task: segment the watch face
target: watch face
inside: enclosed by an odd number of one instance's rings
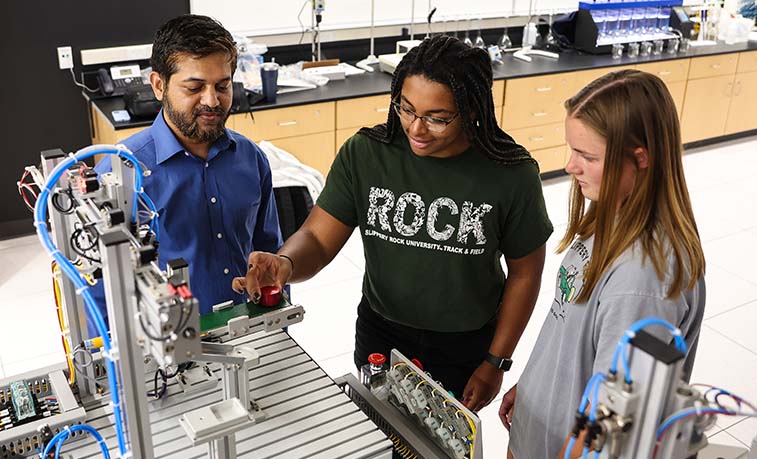
[[[505,371],[509,370],[512,364],[512,360],[507,358],[502,358],[494,356],[490,354],[488,354],[486,360],[490,363],[497,368],[501,370],[505,370]]]

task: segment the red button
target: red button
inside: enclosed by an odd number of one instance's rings
[[[274,286],[266,286],[261,288],[261,298],[260,303],[262,306],[271,307],[277,306],[281,300],[281,293],[280,289]]]
[[[424,370],[424,368],[420,361],[416,358],[413,358],[412,360],[411,358],[411,362],[417,366],[420,370]]]
[[[373,365],[379,366],[384,364],[385,362],[386,364],[386,358],[383,354],[379,353],[373,353],[368,356],[368,362]]]

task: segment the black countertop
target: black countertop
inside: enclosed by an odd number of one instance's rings
[[[682,59],[757,50],[757,41],[730,45],[720,43],[716,45],[700,47],[691,47],[686,53],[670,54],[664,53],[658,56],[630,58],[624,55],[620,60],[614,60],[608,55],[594,55],[569,52],[561,54],[559,59],[555,59],[533,56],[530,63],[516,59],[510,54],[505,55],[502,63],[493,64],[494,80],[529,77],[606,67],[622,66],[643,63]],[[313,89],[278,95],[276,103],[259,103],[250,108],[252,112],[274,108],[281,108],[306,104],[355,98],[389,93],[392,79],[391,75],[381,72],[377,68],[375,72],[352,76],[345,79],[331,82],[324,86]],[[147,126],[152,123],[153,118],[143,119],[135,119],[125,122],[114,122],[112,111],[125,109],[123,98],[111,98],[90,100],[94,105],[108,120],[116,130]]]

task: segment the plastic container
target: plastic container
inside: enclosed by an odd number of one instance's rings
[[[531,22],[524,26],[523,35],[522,46],[532,46],[536,43],[536,39],[538,32],[536,23]]]
[[[261,67],[261,77],[263,94],[267,102],[274,102],[276,101],[278,86],[277,84],[279,67],[275,62],[269,62],[263,64]]]

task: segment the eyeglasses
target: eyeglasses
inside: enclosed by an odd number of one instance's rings
[[[444,131],[450,123],[452,123],[459,114],[459,112],[450,118],[444,119],[431,116],[420,116],[410,109],[395,101],[394,100],[391,104],[399,117],[403,120],[409,123],[413,123],[417,119],[421,119],[422,122],[427,129],[432,132],[439,133]]]

